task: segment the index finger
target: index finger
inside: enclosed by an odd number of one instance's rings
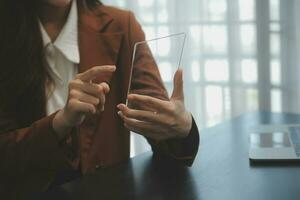
[[[157,112],[162,111],[171,112],[172,110],[172,108],[170,108],[170,103],[169,101],[161,100],[157,98],[152,97],[144,95],[135,94],[131,94],[129,95],[128,96],[128,100],[141,105],[147,105],[148,109],[148,111],[155,111]]]
[[[77,75],[77,78],[83,81],[89,81],[93,80],[102,73],[113,72],[116,70],[116,66],[112,65],[104,65],[102,66],[96,66],[82,73]]]

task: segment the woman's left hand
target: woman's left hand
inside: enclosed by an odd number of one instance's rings
[[[129,102],[138,105],[142,105],[143,110],[132,109],[123,104],[119,104],[118,107],[120,110],[118,113],[123,120],[125,125],[129,130],[145,136],[152,139],[158,140],[162,140],[176,138],[183,138],[187,137],[191,129],[192,125],[192,117],[190,113],[186,111],[184,104],[183,84],[182,71],[180,68],[176,73],[174,77],[174,89],[170,101],[166,101],[155,98],[148,96],[143,95],[133,94],[128,95]]]

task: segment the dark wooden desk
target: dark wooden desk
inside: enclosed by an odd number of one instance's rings
[[[281,123],[300,123],[300,115],[284,114],[272,114],[268,112],[255,113],[247,114],[237,118],[201,132],[201,145],[198,156],[192,168],[172,167],[171,163],[157,161],[152,158],[152,154],[148,153],[138,156],[127,163],[122,164],[113,168],[100,170],[95,174],[89,175],[70,183],[64,185],[44,195],[43,199],[72,199],[97,200],[101,199],[108,200],[113,199],[148,200],[179,199],[190,200],[194,199],[215,200],[293,200],[300,199],[300,164],[284,163],[286,164],[264,164],[256,165],[250,164],[248,157],[248,141],[249,127],[259,124],[266,123],[280,124]]]

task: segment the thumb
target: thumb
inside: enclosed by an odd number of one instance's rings
[[[182,69],[178,69],[175,74],[174,76],[173,85],[174,85],[173,88],[173,92],[171,98],[172,99],[182,100],[182,101],[184,100],[183,83],[183,71]]]

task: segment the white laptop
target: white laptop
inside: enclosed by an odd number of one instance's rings
[[[249,138],[249,156],[250,160],[255,161],[300,161],[300,124],[296,125],[263,125],[256,127],[252,128]]]

